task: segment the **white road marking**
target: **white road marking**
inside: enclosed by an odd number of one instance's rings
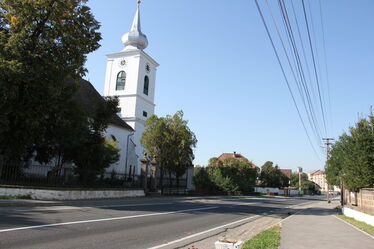
[[[259,215],[256,215],[252,216],[239,220],[229,223],[219,226],[197,233],[184,237],[180,239],[169,242],[164,244],[149,248],[147,249],[155,249],[162,248],[169,245],[180,242],[184,240],[192,238],[209,232],[232,225],[245,221],[261,216]]]
[[[263,214],[251,216],[246,218],[229,223],[219,226],[213,228],[197,233],[181,238],[164,244],[148,248],[149,249],[157,249],[162,248],[166,246],[180,242],[203,234],[211,232],[215,230],[223,228],[229,226],[246,221],[260,216],[265,214],[266,213],[261,213]],[[289,206],[285,207],[286,208],[294,207],[302,205],[306,205],[312,202],[305,202],[307,203],[303,203]]]
[[[166,212],[153,213],[129,216],[118,217],[108,218],[89,220],[76,221],[59,223],[48,224],[31,226],[21,227],[16,228],[4,229],[0,230],[0,233],[15,231],[39,228],[50,227],[69,225],[79,224],[90,223],[108,221],[120,220],[136,218],[152,216],[163,215],[173,214],[178,213],[196,211],[213,209],[220,208],[217,206],[209,206],[211,207],[206,207],[190,209],[181,210]]]
[[[49,211],[67,210],[86,209],[98,208],[115,207],[128,207],[147,206],[167,205],[175,204],[173,203],[145,203],[143,204],[118,204],[108,205],[88,206],[59,206],[49,207],[43,208],[43,207],[35,209],[19,209],[13,210],[16,212],[30,212]]]

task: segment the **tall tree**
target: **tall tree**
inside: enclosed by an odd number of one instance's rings
[[[191,166],[194,158],[193,149],[196,146],[197,140],[193,132],[189,129],[187,120],[183,120],[183,111],[179,111],[172,116],[158,117],[155,114],[146,121],[145,131],[142,136],[141,141],[147,154],[152,156],[156,159],[161,171],[161,178],[164,176],[165,171],[175,174],[178,182],[179,177],[184,174],[187,168]],[[164,181],[161,179],[161,183]]]
[[[288,186],[289,178],[285,175],[279,170],[277,165],[273,167],[273,162],[269,161],[268,161],[261,167],[261,171],[259,179],[261,180],[263,186],[270,187],[284,187]]]
[[[363,118],[358,121],[355,126],[350,128],[348,133],[344,133],[335,144],[332,149],[330,158],[327,163],[327,170],[326,168],[327,179],[329,183],[339,185],[341,179],[346,189],[353,191],[357,191],[362,188],[369,187],[374,187],[374,117],[372,113],[367,118]]]
[[[0,153],[7,162],[18,162],[30,158],[35,148],[45,142],[40,135],[48,133],[47,129],[52,122],[61,119],[56,117],[67,106],[75,91],[75,86],[65,84],[67,78],[79,79],[86,71],[84,64],[86,60],[86,54],[98,48],[101,37],[98,31],[99,25],[86,5],[87,0],[41,0],[35,1],[13,0],[1,0],[0,5],[0,96],[2,100],[0,104]]]

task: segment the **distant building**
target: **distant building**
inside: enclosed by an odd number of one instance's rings
[[[225,159],[232,158],[239,160],[249,160],[240,154],[235,152],[232,153],[222,153],[218,158],[220,161],[224,161]]]
[[[245,157],[242,155],[238,153],[236,153],[235,151],[232,153],[223,153],[218,157],[218,161],[219,160],[223,162],[225,160],[230,158],[242,161],[249,161],[251,164],[251,168],[258,168],[258,167]]]
[[[290,179],[291,179],[292,171],[291,169],[280,169],[280,171]]]
[[[309,180],[317,184],[321,187],[321,191],[323,192],[327,192],[328,188],[328,186],[326,178],[325,172],[321,170],[315,170],[308,173],[307,172],[308,178]]]

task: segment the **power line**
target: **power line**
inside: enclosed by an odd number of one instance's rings
[[[302,97],[305,95],[308,105],[308,107],[305,106],[306,112],[307,113],[310,125],[316,136],[317,142],[318,144],[321,138],[319,129],[317,123],[315,113],[308,88],[304,71],[303,67],[298,50],[295,38],[292,30],[292,26],[288,16],[287,9],[285,4],[283,0],[278,0],[279,5],[280,9],[289,39],[292,45],[294,55],[296,59],[297,63],[297,67],[301,80],[301,86],[299,88],[299,92]],[[303,90],[300,89],[300,88],[304,89]]]
[[[317,157],[318,158],[319,158],[318,154],[316,151],[310,138],[310,136],[307,130],[296,101],[287,77],[283,66],[271,35],[267,25],[260,7],[258,3],[258,0],[255,0],[255,2],[263,24],[266,30],[269,39],[271,43],[272,47],[277,59],[278,63],[280,67],[287,86],[292,98],[294,105],[296,109],[301,122],[308,139],[309,142],[313,150]]]
[[[319,99],[321,111],[325,133],[327,134],[326,122],[325,118],[325,114],[323,106],[319,81],[316,65],[316,64],[313,47],[311,39],[309,25],[307,16],[306,11],[304,0],[302,0],[303,12],[307,30],[309,43],[311,51],[313,64],[316,81],[318,92]]]
[[[322,5],[321,0],[319,0],[320,19],[321,24],[322,36],[323,49],[324,55],[325,68],[326,78],[327,90],[328,104],[329,108],[330,126],[331,126],[330,129],[332,129],[332,121],[333,121],[332,117],[331,97],[329,77],[328,67],[327,56],[326,48],[325,35],[325,31],[323,17]]]

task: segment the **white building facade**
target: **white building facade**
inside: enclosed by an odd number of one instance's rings
[[[104,92],[104,96],[118,96],[120,112],[118,115],[129,125],[134,129],[134,133],[129,138],[135,145],[135,155],[132,155],[131,161],[136,157],[135,174],[140,176],[140,163],[139,159],[143,157],[144,151],[143,147],[140,142],[141,137],[144,130],[146,119],[154,114],[155,105],[154,103],[155,89],[156,71],[159,64],[150,56],[143,51],[147,47],[148,43],[147,37],[141,31],[139,2],[137,9],[130,31],[122,36],[122,42],[125,48],[119,52],[107,55],[107,62]],[[128,171],[128,167],[126,173],[133,173]],[[127,156],[131,157],[130,152]]]

